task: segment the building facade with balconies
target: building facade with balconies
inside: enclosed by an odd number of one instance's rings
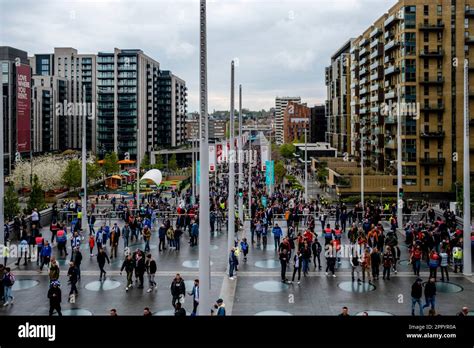
[[[403,186],[409,188],[408,192],[438,193],[452,192],[455,183],[462,181],[463,151],[463,67],[465,59],[474,60],[474,0],[451,1],[447,0],[400,0],[366,30],[350,42],[350,99],[349,108],[351,136],[351,154],[358,163],[361,159],[361,145],[364,151],[364,164],[378,174],[395,175],[397,166],[397,142],[402,141]],[[397,136],[397,104],[400,99],[402,122],[401,140]],[[474,63],[469,63],[469,85],[474,83]],[[470,93],[470,114],[474,116],[474,93]],[[474,155],[471,150],[471,168],[474,168]],[[330,121],[327,130],[331,133],[334,127]],[[328,69],[326,69],[326,81],[328,86]],[[471,143],[474,143],[474,137],[471,130]],[[335,80],[331,74],[329,81]]]

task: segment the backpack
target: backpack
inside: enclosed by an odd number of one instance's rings
[[[11,283],[11,286],[13,286],[16,280],[16,279],[13,273],[10,273],[9,275],[9,279]]]

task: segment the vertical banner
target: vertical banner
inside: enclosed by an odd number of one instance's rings
[[[200,160],[196,161],[196,185],[199,186],[200,184],[201,173],[200,166],[200,161],[198,161]]]
[[[223,147],[222,143],[218,143],[217,145],[216,143],[216,151],[217,163],[220,164],[222,163],[224,159],[223,156]]]
[[[267,206],[267,200],[266,196],[262,196],[261,198],[261,202],[264,208],[268,207]]]
[[[209,172],[215,172],[216,168],[216,149],[215,145],[209,145]]]
[[[21,64],[22,65],[16,67],[16,77],[17,81],[16,96],[17,94],[16,102],[17,136],[18,152],[29,152],[31,149],[31,126],[30,122],[31,118],[31,71],[29,66]]]
[[[266,162],[268,161],[269,157],[269,149],[268,145],[261,145],[261,163],[262,167],[261,169],[262,171],[266,171]]]
[[[274,161],[266,161],[266,182],[266,186],[270,187],[270,186],[274,185],[275,180],[274,179]]]

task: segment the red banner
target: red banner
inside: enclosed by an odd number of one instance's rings
[[[29,66],[22,64],[16,68],[17,73],[16,106],[17,117],[16,121],[17,125],[17,138],[18,152],[29,152],[31,148],[31,127],[30,123],[31,117],[31,71]]]

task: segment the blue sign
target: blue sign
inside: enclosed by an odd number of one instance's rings
[[[200,180],[200,163],[199,159],[196,163],[196,185],[199,186]]]
[[[275,181],[274,174],[274,161],[267,161],[265,162],[266,170],[266,186],[269,186],[274,185]]]
[[[267,200],[266,196],[262,196],[261,199],[262,204],[266,209],[267,205]]]

